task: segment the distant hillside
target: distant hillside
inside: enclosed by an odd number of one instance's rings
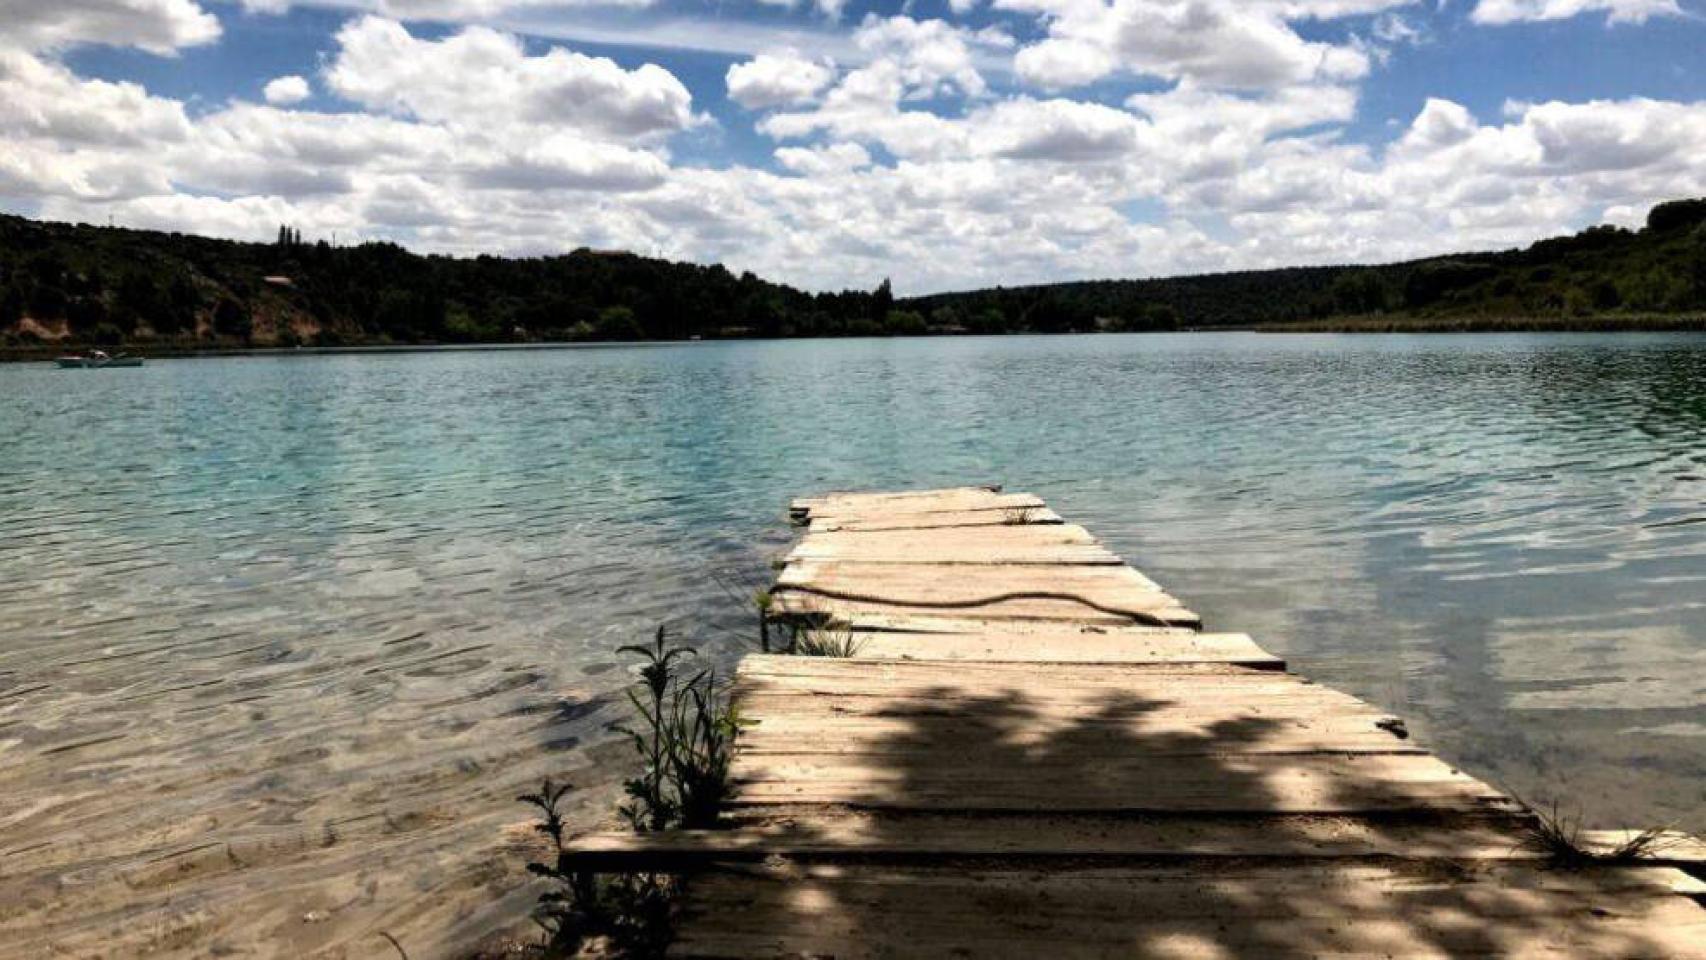
[[[765,337],[1175,329],[1225,326],[1305,329],[1706,328],[1706,198],[1660,204],[1639,232],[1602,226],[1506,252],[1465,254],[1372,267],[1309,267],[1161,279],[1092,281],[950,293],[895,302],[886,281],[872,292],[811,294],[724,269],[583,249],[562,256],[522,259],[421,256],[385,242],[342,247],[305,242],[287,227],[268,245],[156,232],[51,223],[0,215],[0,349],[15,357],[86,345],[138,345],[158,353],[216,347]]]
[[[781,336],[880,331],[870,310],[889,306],[870,293],[812,295],[729,270],[585,249],[556,257],[516,259],[422,256],[385,242],[342,247],[307,242],[285,227],[274,244],[257,244],[147,231],[41,222],[0,215],[0,331],[13,345],[149,343],[169,347],[261,346],[674,339],[696,336]]]
[[[1455,255],[1372,267],[1308,267],[1147,280],[1091,281],[935,295],[905,302],[937,323],[963,323],[976,330],[1021,324],[1037,330],[1146,330],[1227,326],[1282,326],[1295,329],[1585,329],[1706,327],[1706,199],[1668,202],[1653,208],[1642,231],[1600,225],[1571,236],[1542,240],[1523,250]]]

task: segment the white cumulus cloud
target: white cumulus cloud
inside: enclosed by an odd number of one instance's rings
[[[726,74],[726,83],[730,98],[744,107],[755,110],[797,105],[811,101],[835,79],[833,66],[804,58],[791,52],[773,54],[761,54],[748,61],[731,65]]]
[[[54,49],[89,44],[135,47],[158,55],[172,55],[182,48],[213,42],[222,34],[218,19],[190,0],[0,0],[0,45],[22,46],[27,49]]]
[[[479,128],[515,124],[574,129],[600,136],[635,139],[681,131],[693,123],[690,92],[675,76],[652,63],[628,71],[609,59],[591,57],[556,46],[541,55],[529,55],[515,36],[484,27],[470,27],[438,41],[418,39],[396,22],[369,15],[347,25],[335,36],[340,50],[325,69],[326,84],[336,93],[363,106],[388,113]]]
[[[1232,88],[1259,89],[1316,81],[1340,81],[1358,78],[1369,72],[1368,56],[1354,46],[1304,40],[1287,21],[1366,13],[1398,4],[1393,0],[1276,3],[1229,0],[996,0],[997,8],[1039,15],[1048,24],[1046,37],[1019,50],[1014,65],[1021,78],[1041,88],[1056,90],[1079,86],[1119,72]]]
[[[307,79],[296,75],[289,75],[275,78],[267,83],[263,89],[263,96],[267,103],[275,105],[289,105],[299,103],[310,96],[310,88]]]
[[[785,168],[800,174],[820,176],[833,173],[842,173],[869,167],[872,161],[867,149],[855,143],[836,143],[812,148],[794,147],[778,148],[775,152],[776,160]]]
[[[1565,19],[1592,13],[1604,13],[1609,23],[1641,23],[1652,17],[1681,16],[1683,12],[1676,0],[1478,0],[1470,18],[1478,23],[1496,25],[1527,21],[1545,21]]]

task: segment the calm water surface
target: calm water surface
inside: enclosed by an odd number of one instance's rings
[[[1201,612],[1211,628],[1247,630],[1302,671],[1404,714],[1422,737],[1471,771],[1539,803],[1556,797],[1594,823],[1706,827],[1706,338],[1683,336],[1328,337],[1235,334],[667,345],[573,350],[158,361],[141,370],[61,372],[42,365],[0,367],[0,905],[0,956],[70,951],[381,956],[387,929],[420,957],[443,956],[526,913],[513,795],[547,773],[579,783],[583,822],[608,812],[615,766],[604,725],[622,714],[613,646],[668,620],[731,662],[747,632],[729,593],[760,582],[789,537],[781,512],[789,497],[830,488],[924,486],[993,481],[1040,494]]]

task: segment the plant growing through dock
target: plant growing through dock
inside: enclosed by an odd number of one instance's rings
[[[572,868],[564,837],[565,822],[559,808],[563,798],[573,787],[569,784],[556,785],[547,777],[539,791],[516,798],[539,809],[541,818],[534,828],[552,839],[555,863],[529,862],[528,872],[551,881],[557,886],[539,897],[532,917],[546,933],[545,955],[565,957],[576,955],[590,941],[603,940],[623,957],[660,957],[669,940],[670,899],[676,882],[667,876],[652,874],[601,874]]]
[[[666,627],[658,627],[650,644],[624,645],[617,650],[640,657],[639,679],[628,691],[638,721],[615,728],[628,736],[640,761],[640,772],[624,784],[628,800],[618,810],[637,833],[657,832],[673,828],[700,829],[716,827],[730,793],[729,770],[741,720],[709,667],[688,676],[678,670],[679,662],[698,655],[693,648],[672,644]],[[590,940],[601,937],[623,957],[660,957],[670,938],[670,909],[681,880],[667,874],[601,873],[577,867],[565,842],[560,803],[571,787],[546,781],[539,792],[517,798],[541,811],[535,829],[551,838],[556,855],[555,864],[529,863],[529,872],[553,881],[557,886],[540,897],[533,917],[547,933],[546,956],[571,956]]]
[[[618,650],[641,657],[640,681],[628,692],[639,723],[616,728],[629,736],[642,762],[642,771],[624,785],[631,802],[620,809],[637,832],[656,832],[674,827],[701,828],[715,826],[728,791],[728,769],[739,728],[738,714],[718,688],[715,670],[707,668],[687,677],[677,672],[677,660],[698,655],[692,647],[671,645],[666,628],[659,626],[650,645],[625,645]]]
[[[641,774],[625,782],[625,789],[632,802],[621,807],[622,815],[640,832],[665,830],[674,821],[678,807],[668,788],[675,699],[680,693],[672,665],[679,658],[697,656],[693,648],[669,646],[665,627],[658,626],[652,645],[625,645],[618,648],[618,653],[633,653],[641,657],[640,682],[629,690],[629,698],[638,716],[640,729],[620,725],[616,729],[629,736],[642,762]]]
[[[770,635],[769,631],[771,623],[770,613],[774,605],[774,599],[772,593],[766,589],[754,592],[753,600],[758,616],[761,652],[770,653]]]
[[[731,791],[729,773],[734,743],[739,734],[740,720],[737,709],[717,690],[715,670],[705,670],[679,686],[675,699],[669,736],[669,779],[675,794],[674,802],[681,828],[704,829],[717,826],[723,806]]]
[[[1632,834],[1614,846],[1602,846],[1585,839],[1580,821],[1560,813],[1555,802],[1546,811],[1532,810],[1532,817],[1525,825],[1524,842],[1558,865],[1568,867],[1629,864],[1652,857],[1673,841],[1671,832],[1665,828],[1648,828]]]
[[[850,658],[856,656],[863,643],[849,627],[826,626],[797,626],[793,628],[788,652],[800,656],[808,656]]]
[[[1036,508],[1028,506],[1021,507],[1011,507],[1003,509],[1002,524],[1007,525],[1028,525],[1036,521]]]

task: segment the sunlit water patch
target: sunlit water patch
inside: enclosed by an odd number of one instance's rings
[[[1577,805],[1597,823],[1706,827],[1706,339],[1682,336],[1286,337],[1219,335],[702,344],[569,350],[159,361],[139,370],[59,371],[41,365],[0,367],[0,903],[0,956],[79,951],[380,955],[389,931],[418,958],[443,955],[523,916],[529,897],[515,849],[516,794],[549,773],[581,785],[580,823],[607,813],[620,769],[608,732],[626,675],[612,648],[669,621],[728,664],[752,633],[736,601],[788,540],[781,509],[791,496],[827,489],[999,481],[1043,495],[1224,629],[1248,630],[1302,671],[1399,711],[1440,752],[1522,796]]]

